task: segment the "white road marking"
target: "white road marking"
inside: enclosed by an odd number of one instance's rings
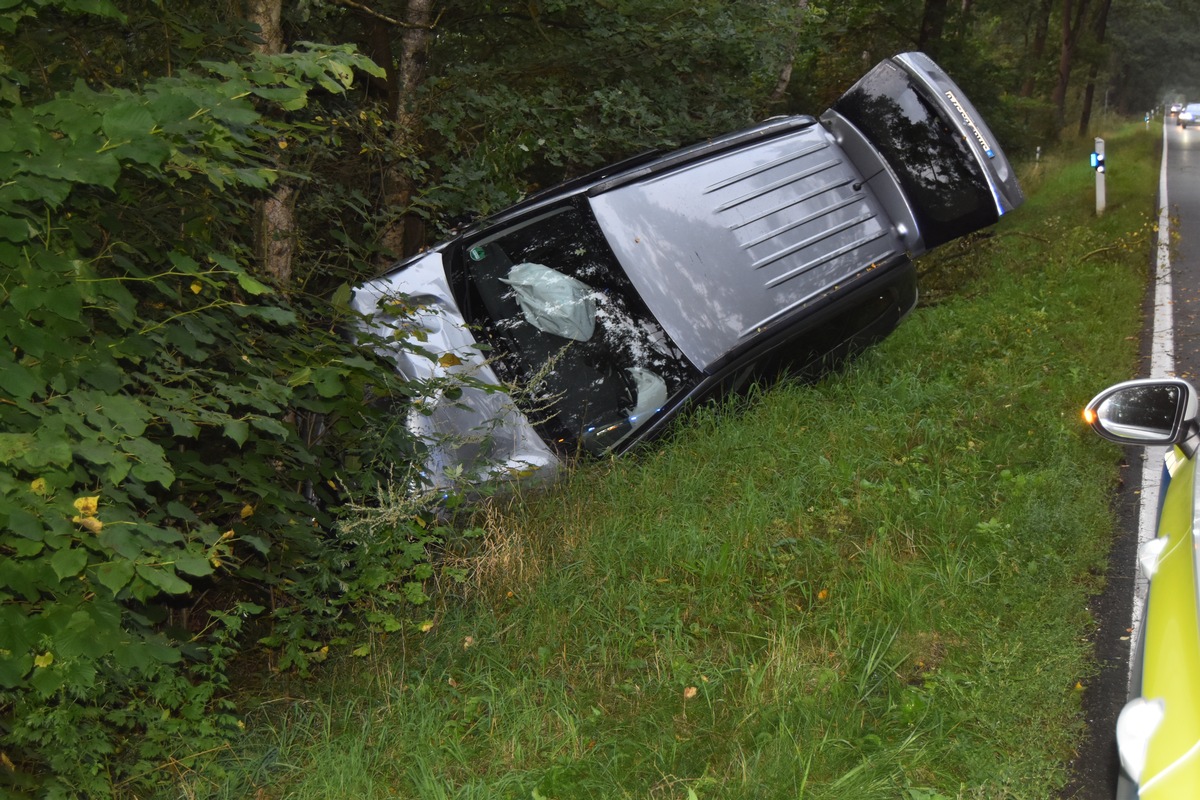
[[[1167,174],[1169,125],[1163,124],[1163,150],[1160,173],[1158,234],[1154,299],[1154,318],[1151,348],[1150,377],[1175,376],[1173,329],[1172,289],[1170,267],[1170,228]],[[1138,539],[1139,546],[1155,537],[1163,461],[1166,448],[1145,448],[1143,454]],[[1130,639],[1131,646],[1130,675],[1131,680],[1138,639],[1144,614],[1148,583],[1135,564],[1135,580]]]

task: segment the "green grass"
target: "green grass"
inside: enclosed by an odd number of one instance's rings
[[[1109,211],[1096,220],[1086,152],[1026,169],[1027,204],[991,230],[922,262],[925,302],[888,341],[816,386],[783,382],[729,407],[699,410],[667,441],[632,458],[582,468],[558,487],[489,511],[483,538],[448,562],[468,575],[466,582],[445,581],[436,603],[420,611],[411,630],[379,643],[367,658],[332,658],[314,680],[261,689],[243,741],[232,743],[222,779],[191,776],[178,784],[187,796],[286,798],[847,798],[1046,798],[1062,787],[1083,726],[1081,692],[1093,674],[1087,597],[1100,590],[1113,523],[1109,507],[1120,452],[1083,428],[1078,411],[1097,389],[1136,374],[1141,312],[1152,248],[1157,132],[1138,126],[1107,134]]]

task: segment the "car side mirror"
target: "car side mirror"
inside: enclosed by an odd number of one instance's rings
[[[1196,390],[1187,382],[1180,379],[1169,378],[1127,381],[1107,388],[1090,401],[1083,412],[1084,419],[1101,437],[1121,443],[1148,446],[1180,444],[1195,432],[1198,408]]]

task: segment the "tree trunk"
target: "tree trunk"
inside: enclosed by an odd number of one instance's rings
[[[1095,86],[1099,71],[1100,61],[1103,56],[1103,45],[1105,37],[1107,18],[1111,5],[1111,0],[1102,0],[1093,28],[1097,52],[1091,63],[1080,120],[1079,132],[1080,136],[1085,136],[1088,132],[1092,107],[1095,93]]]
[[[279,288],[285,289],[291,284],[296,235],[295,204],[295,189],[285,178],[274,184],[272,195],[256,204],[256,252],[265,273],[274,279]],[[256,51],[269,55],[283,52],[284,46],[281,22],[282,0],[248,0],[247,12],[249,20],[260,26],[262,43],[255,45]],[[276,166],[282,166],[282,158],[277,155]]]
[[[1057,84],[1052,96],[1052,103],[1056,110],[1058,124],[1060,128],[1065,122],[1066,98],[1075,51],[1089,0],[1078,0],[1078,6],[1074,8],[1074,18],[1072,22],[1072,0],[1063,0],[1062,34]]]
[[[779,104],[784,100],[790,81],[794,67],[795,53],[795,45],[789,47],[785,57],[785,62],[779,72],[776,85],[768,98],[768,105],[773,106]]]
[[[942,40],[946,21],[948,0],[925,0],[924,8],[918,40],[918,49],[927,53],[936,59]]]
[[[792,76],[799,37],[798,31],[788,44],[785,54],[784,62],[777,76],[777,82],[767,101],[769,107],[783,102]],[[801,15],[800,19],[803,19],[803,13],[808,9],[808,0],[798,0],[797,7]]]
[[[420,115],[416,109],[416,94],[423,80],[427,50],[431,36],[433,15],[433,0],[408,0],[402,24],[399,52],[396,63],[385,65],[395,73],[396,100],[393,119],[395,126],[393,141],[399,154],[414,152],[418,149],[420,136]],[[386,250],[401,256],[416,252],[422,243],[419,239],[420,220],[407,212],[415,190],[411,177],[397,164],[388,169],[385,178],[384,202],[394,216],[382,233],[381,243]]]
[[[1052,0],[1041,0],[1035,10],[1036,18],[1031,21],[1034,33],[1026,54],[1024,70],[1025,76],[1019,93],[1021,97],[1028,98],[1033,96],[1036,85],[1036,76],[1044,56],[1048,39],[1049,23],[1052,6]]]
[[[258,219],[256,243],[256,252],[264,269],[275,281],[279,288],[286,289],[291,283],[296,238],[295,191],[288,181],[280,180],[273,188],[271,196],[257,204]]]
[[[281,23],[282,0],[247,0],[247,12],[249,21],[255,23],[260,27],[262,43],[254,46],[256,50],[265,54],[276,54],[283,51],[283,39]]]

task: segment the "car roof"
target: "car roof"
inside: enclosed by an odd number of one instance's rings
[[[792,127],[787,132],[706,158],[685,160],[653,174],[624,177],[597,185],[587,198],[611,247],[650,310],[693,364],[705,371],[716,369],[723,360],[795,320],[864,273],[904,257],[905,245],[877,199],[831,136],[821,125]]]
[[[463,230],[460,235],[465,237],[520,217],[531,211],[557,202],[569,196],[585,193],[592,195],[612,189],[640,179],[758,141],[784,135],[791,131],[817,125],[817,120],[809,115],[791,115],[771,118],[753,126],[734,132],[711,138],[672,151],[652,150],[643,152],[532,194],[517,203],[478,221]]]

